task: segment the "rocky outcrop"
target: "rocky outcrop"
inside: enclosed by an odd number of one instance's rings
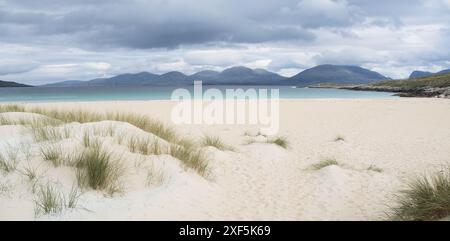
[[[450,98],[450,87],[440,88],[427,87],[413,88],[394,87],[386,86],[378,86],[360,85],[358,86],[352,86],[338,87],[341,89],[355,90],[364,91],[369,91],[390,92],[394,92],[396,96],[405,97],[433,97],[446,98]]]

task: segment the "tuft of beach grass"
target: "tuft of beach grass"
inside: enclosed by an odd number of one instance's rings
[[[103,149],[101,146],[93,146],[84,150],[75,162],[75,165],[77,169],[77,178],[79,186],[83,188],[88,187],[95,190],[102,190],[106,191],[110,194],[121,191],[119,179],[123,174],[123,169],[119,162],[112,157],[112,154]]]
[[[340,165],[338,161],[335,159],[327,159],[323,160],[311,166],[315,170],[319,170],[324,168],[328,166],[336,165],[338,166]]]
[[[58,167],[62,165],[63,164],[62,155],[63,157],[61,146],[57,145],[46,145],[48,146],[41,147],[40,150],[42,158],[46,161],[50,161],[53,165],[54,167]]]
[[[207,171],[208,163],[209,161],[201,150],[197,150],[192,146],[183,146],[172,144],[168,153],[172,156],[180,160],[185,166],[185,167],[190,168],[196,171],[201,175],[206,175]]]
[[[205,137],[204,135],[202,142],[202,146],[211,146],[223,151],[226,150],[233,150],[233,148],[224,143],[221,138],[216,136],[212,136],[206,135]]]
[[[276,137],[272,139],[268,139],[267,142],[268,143],[277,145],[285,149],[287,149],[289,146],[289,142],[288,142],[286,137]]]
[[[383,172],[383,169],[374,165],[370,165],[367,169],[367,170],[375,172],[379,172],[379,173]]]
[[[337,135],[334,140],[336,142],[345,141],[345,137],[341,135]]]
[[[419,176],[408,183],[407,188],[403,190],[396,196],[397,206],[391,207],[388,215],[391,220],[412,221],[424,221],[439,220],[450,216],[450,168],[433,174],[430,176]]]

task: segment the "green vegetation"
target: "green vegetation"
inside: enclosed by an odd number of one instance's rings
[[[446,87],[450,87],[450,74],[443,74],[439,75],[435,75],[421,78],[403,80],[399,80],[383,81],[372,85],[381,87],[383,86],[392,87],[397,87],[410,89],[426,87],[437,87],[441,88]]]
[[[381,173],[382,171],[383,173],[383,169],[378,167],[374,165],[370,165],[367,169],[367,170]]]
[[[206,147],[207,146],[211,146],[216,148],[220,150],[232,150],[233,148],[225,144],[219,137],[213,136],[204,136],[202,141],[202,145]]]
[[[408,184],[408,188],[404,190],[397,196],[398,206],[391,208],[390,218],[394,220],[410,220],[417,221],[438,220],[450,216],[450,168],[445,169],[447,170],[435,173],[431,177],[424,176],[417,178]]]
[[[60,146],[56,145],[49,145],[45,147],[41,147],[40,151],[41,151],[42,158],[46,161],[50,161],[53,165],[55,167],[59,167],[62,163],[62,151]]]
[[[145,131],[156,135],[164,140],[182,145],[182,141],[181,140],[172,129],[160,122],[143,115],[128,113],[105,113],[103,114],[78,110],[48,110],[40,108],[28,108],[18,105],[0,105],[0,113],[9,112],[23,112],[40,114],[48,117],[56,121],[60,124],[73,122],[84,123],[107,121],[107,120],[125,122],[129,123]],[[37,132],[39,138],[42,134]],[[108,131],[113,133],[113,128]],[[37,130],[37,127],[32,128]],[[46,138],[45,133],[43,138]],[[42,128],[42,125],[38,126]]]
[[[345,137],[341,135],[340,135],[336,136],[337,137],[333,140],[336,142],[343,141],[345,141]]]
[[[35,216],[50,214],[57,214],[61,212],[66,208],[76,208],[79,199],[82,193],[76,188],[74,186],[66,197],[59,191],[49,183],[44,186],[40,186],[37,196],[34,201],[35,205]]]
[[[54,214],[59,213],[63,210],[64,206],[64,199],[59,191],[55,188],[49,184],[40,187],[39,190],[37,197],[35,200],[35,215],[37,216],[41,214]]]
[[[22,173],[22,174],[26,176],[30,182],[31,182],[35,181],[38,177],[37,170],[37,168],[32,167],[30,163],[21,171]]]
[[[137,153],[144,155],[159,155],[167,152],[168,151],[164,151],[159,142],[157,138],[151,139],[153,138],[141,138],[134,136],[128,139],[128,147],[130,152]]]
[[[336,159],[326,159],[319,162],[320,163],[315,164],[312,166],[314,170],[319,170],[328,166],[336,165],[338,166],[340,165]]]
[[[89,187],[95,190],[105,190],[111,194],[121,191],[119,183],[119,179],[123,174],[123,168],[117,160],[113,160],[112,155],[100,146],[94,146],[90,148],[86,148],[75,162],[75,165],[77,169],[77,178],[79,186],[83,188]]]
[[[170,148],[170,155],[180,160],[187,168],[191,168],[195,170],[201,175],[205,175],[207,171],[208,161],[205,156],[201,150],[197,150],[191,146],[185,146],[175,145],[173,144]]]
[[[277,138],[267,140],[267,143],[275,144],[285,149],[287,149],[289,146],[289,141],[288,143],[287,138],[283,137],[275,137]]]
[[[8,146],[7,153],[6,157],[4,156],[0,153],[0,170],[5,172],[8,173],[15,171],[17,167],[18,163],[18,150]]]
[[[23,106],[14,104],[8,104],[4,105],[0,105],[0,113],[11,112],[25,112],[25,108]]]
[[[127,144],[131,152],[140,153],[146,155],[154,154],[157,155],[167,153],[177,158],[188,168],[192,168],[201,174],[205,174],[207,165],[207,161],[200,149],[190,140],[178,137],[174,131],[160,122],[154,120],[146,116],[133,114],[119,113],[104,113],[104,114],[78,110],[52,110],[34,107],[25,107],[18,105],[0,105],[0,113],[7,112],[22,112],[39,114],[43,116],[42,118],[36,118],[32,121],[25,123],[30,129],[33,136],[36,142],[57,142],[69,138],[71,134],[71,130],[63,125],[70,122],[87,123],[105,121],[113,121],[126,122],[146,132],[151,133],[164,140],[170,143],[171,148],[163,147],[159,142],[158,138],[152,139],[147,139],[131,138]],[[98,170],[106,169],[104,160],[97,162],[85,162],[94,166],[84,165],[83,171],[78,171],[79,178],[88,180],[89,186],[95,189],[101,189],[106,188],[98,178],[91,175],[94,170],[88,168],[88,166]],[[56,166],[63,164],[61,159],[62,154],[53,148],[42,148],[41,153],[45,160],[51,161]],[[89,150],[98,150],[100,143],[92,139],[93,138],[87,131],[82,138],[82,144]],[[94,134],[98,133],[102,136],[114,136],[116,132],[114,127],[110,125],[109,129],[100,133],[99,130],[94,130]],[[211,138],[205,142],[223,148],[226,146],[218,139]],[[113,138],[121,144],[124,138],[122,136]],[[81,157],[92,157],[92,153],[83,153]],[[284,146],[283,140],[274,140],[274,142]],[[70,159],[78,159],[74,162],[85,163],[79,161],[80,157],[78,155]],[[96,156],[101,159],[104,158],[108,159],[108,156]]]

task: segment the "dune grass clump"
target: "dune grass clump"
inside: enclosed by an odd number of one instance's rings
[[[168,127],[162,123],[158,121],[152,119],[146,116],[136,114],[116,113],[108,113],[104,116],[106,120],[111,120],[129,123],[147,132],[152,133],[157,136],[167,141],[172,142],[176,142],[178,138],[174,130]]]
[[[4,195],[9,193],[10,189],[10,187],[9,183],[4,183],[0,182],[0,196]]]
[[[211,146],[223,151],[226,150],[232,150],[233,148],[225,144],[219,137],[215,136],[204,136],[202,142],[202,146]]]
[[[83,188],[89,187],[95,190],[104,190],[111,194],[120,191],[119,179],[123,173],[123,169],[119,162],[113,159],[112,155],[100,146],[93,146],[85,149],[75,163],[77,170],[77,177],[78,185]]]
[[[18,156],[18,150],[11,147],[8,147],[6,157],[0,153],[0,170],[4,171],[6,173],[10,173],[16,170],[19,161]]]
[[[62,164],[63,164],[62,154],[62,150],[60,146],[56,145],[48,145],[50,146],[41,147],[40,151],[41,153],[42,158],[46,161],[50,161],[53,165],[54,167],[58,167]]]
[[[439,220],[450,216],[450,167],[446,170],[435,173],[431,176],[422,176],[415,179],[409,183],[407,188],[401,191],[397,198],[398,206],[391,208],[389,215],[392,220],[413,221],[424,221]]]
[[[34,202],[35,202],[35,215],[38,216],[41,214],[45,215],[48,214],[55,214],[59,213],[63,210],[64,206],[64,199],[61,193],[55,188],[49,184],[40,187],[39,190],[37,197]]]
[[[325,167],[334,165],[338,166],[340,165],[338,161],[335,159],[326,159],[324,160],[323,160],[313,165],[312,168],[315,170],[319,170],[325,168]]]
[[[64,209],[68,208],[72,209],[77,207],[78,200],[81,196],[81,192],[77,188],[73,187],[67,196],[67,197],[62,193],[50,184],[48,183],[44,186],[40,186],[36,197],[34,201],[35,205],[35,216],[51,214],[56,214],[61,213]]]
[[[64,139],[69,135],[67,131],[61,132],[58,128],[47,126],[43,127],[31,127],[32,134],[36,142],[47,142],[45,141],[52,142],[56,142]]]
[[[137,127],[147,132],[152,133],[161,138],[169,142],[172,142],[181,145],[183,144],[178,137],[173,129],[168,127],[160,122],[143,115],[128,113],[97,113],[79,110],[57,110],[55,109],[51,110],[40,108],[27,108],[17,105],[4,105],[0,107],[0,112],[24,112],[40,114],[48,117],[59,122],[68,123],[74,122],[83,123],[87,123],[105,121],[115,121],[126,122]],[[107,130],[112,134],[113,129]]]
[[[289,146],[289,141],[288,143],[287,138],[283,137],[275,137],[277,138],[267,140],[267,143],[274,144],[275,144],[285,149],[287,149]]]
[[[205,175],[206,174],[208,165],[208,161],[203,152],[200,150],[195,149],[193,146],[182,146],[173,144],[170,148],[169,153],[172,156],[180,160],[185,166],[185,167],[190,168],[196,171],[201,175]]]
[[[27,177],[30,182],[37,180],[38,176],[37,168],[34,167],[29,164],[26,167],[25,166],[21,172],[21,173]]]
[[[83,133],[82,142],[83,146],[86,148],[91,148],[101,146],[101,141],[97,138],[95,136],[91,136],[91,135],[88,130]]]
[[[9,173],[15,170],[16,170],[17,164],[17,162],[18,161],[5,158],[1,153],[0,156],[0,170],[5,171],[3,172]]]
[[[68,195],[68,196],[65,201],[67,209],[68,208],[69,208],[73,209],[77,207],[78,201],[82,194],[82,193],[78,188],[74,187],[73,186],[71,190]]]
[[[336,142],[345,141],[345,137],[341,135],[337,135],[335,139],[333,140]]]
[[[5,125],[16,125],[16,121],[14,121],[10,119],[3,116],[0,116],[0,126]]]
[[[0,105],[0,113],[13,112],[25,112],[25,108],[23,106],[15,104],[8,104],[4,105]]]
[[[165,183],[167,179],[165,172],[160,168],[157,168],[153,165],[151,165],[148,170],[147,175],[146,185],[149,186],[157,186],[161,185]]]
[[[167,151],[164,151],[162,147],[157,138],[151,139],[153,138],[141,138],[134,136],[130,138],[129,139],[127,145],[130,152],[134,153],[138,153],[144,155],[160,155],[164,153],[167,153]]]
[[[367,170],[375,172],[379,172],[379,173],[383,172],[383,169],[374,165],[370,165],[367,169]]]

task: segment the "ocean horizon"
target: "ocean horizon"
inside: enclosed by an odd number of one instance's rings
[[[96,101],[143,100],[170,100],[173,90],[180,88],[185,88],[193,95],[193,86],[174,87],[174,86],[167,87],[141,86],[116,86],[112,87],[98,86],[86,86],[84,87],[39,87],[23,88],[19,87],[15,88],[0,88],[0,102],[73,102]],[[219,85],[209,86],[203,86],[203,92],[209,89],[219,89],[225,97],[225,89],[241,89],[245,90],[252,89],[279,89],[279,95],[280,99],[385,99],[398,98],[391,93],[385,92],[357,91],[337,89],[319,88],[296,88],[289,86],[241,86]]]

